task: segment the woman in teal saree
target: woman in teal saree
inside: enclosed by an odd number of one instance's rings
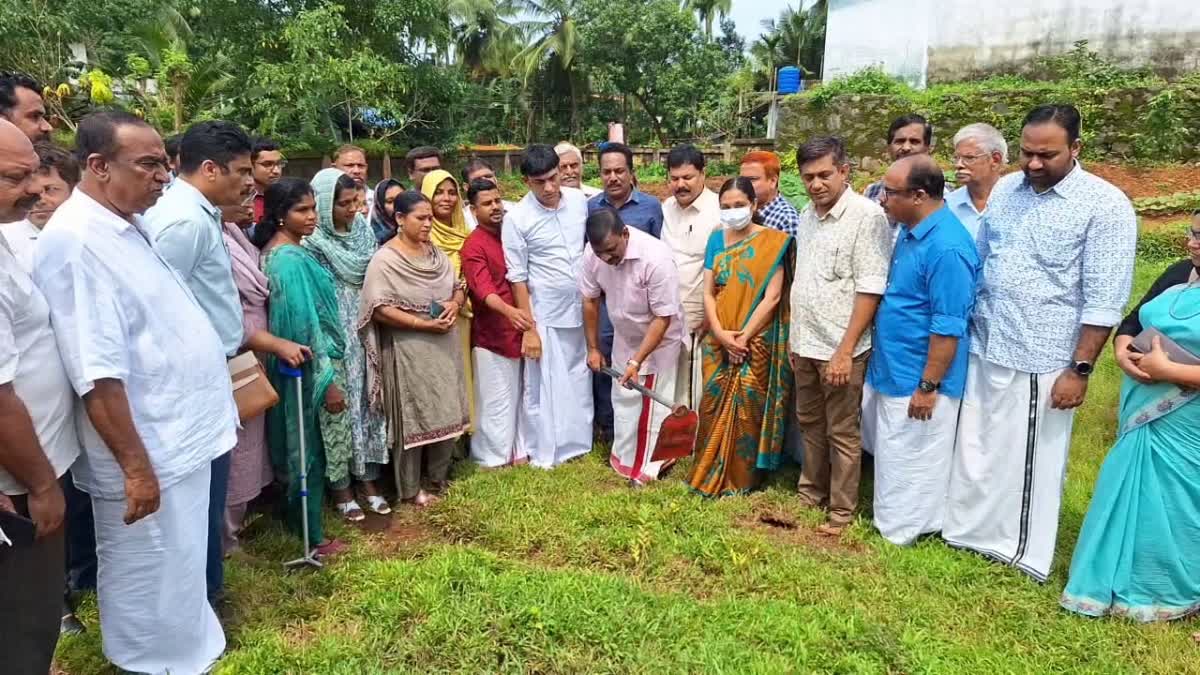
[[[302,401],[297,399],[295,381],[279,372],[279,360],[269,356],[267,364],[268,375],[281,400],[267,415],[267,437],[275,473],[286,485],[285,510],[288,524],[297,534],[301,533],[302,509],[299,450],[301,432],[304,438],[309,544],[321,555],[330,555],[343,547],[340,542],[326,540],[323,535],[322,514],[325,482],[347,478],[351,448],[350,429],[346,419],[346,404],[338,368],[345,348],[333,278],[299,242],[317,227],[314,193],[305,181],[287,177],[267,188],[263,220],[256,226],[255,243],[263,247],[263,270],[270,286],[269,325],[272,334],[309,346],[314,357],[302,366]]]
[[[1089,616],[1120,615],[1142,622],[1174,620],[1200,611],[1200,366],[1172,362],[1156,337],[1154,348],[1144,355],[1128,349],[1136,334],[1153,327],[1188,352],[1200,356],[1200,286],[1194,266],[1200,264],[1200,221],[1198,217],[1190,244],[1192,258],[1169,269],[1120,328],[1114,344],[1118,362],[1126,374],[1121,391],[1118,438],[1102,466],[1073,557],[1069,579],[1060,602],[1068,610]]]

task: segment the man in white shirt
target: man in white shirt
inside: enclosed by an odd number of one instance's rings
[[[590,373],[586,364],[586,345],[582,314],[582,295],[576,283],[584,251],[584,234],[587,215],[587,198],[577,189],[560,187],[558,173],[559,159],[551,146],[536,144],[527,148],[520,168],[530,192],[505,216],[501,235],[509,278],[517,308],[532,314],[536,326],[522,335],[522,354],[527,360],[527,386],[525,390],[527,441],[533,466],[550,468],[591,451],[593,405]]]
[[[982,123],[966,125],[954,137],[954,158],[957,182],[962,186],[946,195],[945,202],[966,228],[973,239],[977,237],[980,221],[985,212],[993,188],[1000,179],[1007,161],[1008,146],[1002,134],[990,125]]]
[[[25,219],[0,226],[0,232],[25,271],[32,274],[33,256],[37,239],[42,229],[55,211],[69,196],[79,178],[79,167],[73,156],[65,150],[49,143],[35,143],[34,148],[39,160],[39,166],[32,179],[33,188],[39,195],[38,201],[33,205]]]
[[[562,141],[554,149],[559,159],[559,178],[562,186],[580,189],[588,200],[602,193],[603,189],[584,184],[582,180],[583,164],[583,156],[579,148],[568,142]]]
[[[468,189],[472,182],[476,180],[486,180],[497,186],[501,186],[493,168],[489,163],[479,158],[472,158],[464,167],[462,171],[462,185],[464,192]],[[464,217],[468,230],[473,231],[479,225],[473,208],[464,207],[463,211]],[[508,200],[501,200],[505,212],[510,211],[516,207],[516,203]],[[467,206],[471,206],[468,202]]]
[[[1020,172],[1007,175],[995,185],[976,241],[983,268],[970,329],[970,355],[952,466],[943,537],[952,546],[969,549],[1022,571],[1041,583],[1047,580],[1055,551],[1060,507],[1075,410],[1086,399],[1089,377],[1111,331],[1121,320],[1131,287],[1138,226],[1133,204],[1120,190],[1079,165],[1081,115],[1072,105],[1055,104],[1036,107],[1026,115],[1020,142]]]
[[[667,157],[669,184],[673,194],[663,203],[663,226],[660,237],[672,250],[679,275],[679,284],[685,320],[684,343],[680,353],[675,401],[698,410],[702,389],[699,361],[695,358],[701,340],[706,331],[703,297],[703,273],[705,250],[712,233],[720,231],[720,207],[718,195],[706,186],[705,157],[694,145],[686,144],[672,149]]]
[[[828,521],[817,530],[826,536],[839,536],[849,524],[857,507],[862,444],[861,409],[866,367],[872,345],[870,328],[886,286],[894,236],[881,207],[853,191],[849,184],[849,166],[844,143],[837,137],[822,137],[807,142],[797,151],[797,164],[811,201],[802,212],[797,231],[796,276],[791,288],[791,326],[789,342],[795,385],[796,419],[804,435],[804,456],[798,490],[802,503],[813,508],[828,508]]]
[[[46,300],[4,242],[0,238],[0,513],[33,521],[35,540],[26,540],[13,522],[6,534],[0,519],[0,625],[3,633],[5,673],[44,673],[49,670],[58,636],[63,584],[65,502],[58,481],[78,455],[79,448],[72,416],[73,396],[55,341]],[[14,125],[0,118],[0,198],[0,220],[19,220],[40,196],[32,182],[40,162],[28,138]]]
[[[167,156],[160,137],[145,121],[121,111],[89,114],[79,125],[75,141],[84,171],[79,187],[46,225],[35,256],[35,280],[48,301],[67,375],[87,414],[78,416],[83,452],[72,470],[77,484],[92,497],[99,557],[98,598],[104,653],[113,664],[125,671],[199,673],[209,668],[225,649],[224,635],[204,588],[211,461],[235,446],[237,415],[221,340],[186,284],[154,247],[140,215],[160,197],[168,179]]]

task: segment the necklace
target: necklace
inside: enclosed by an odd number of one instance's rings
[[[1200,281],[1188,283],[1185,288],[1179,291],[1169,307],[1169,314],[1173,319],[1181,321],[1186,321],[1200,316],[1200,310],[1185,316],[1180,316],[1176,314],[1176,307],[1179,301],[1186,292],[1200,288]]]

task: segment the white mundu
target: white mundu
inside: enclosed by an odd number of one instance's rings
[[[609,465],[622,477],[642,482],[656,480],[665,462],[651,459],[663,421],[671,414],[671,410],[634,390],[619,386],[614,382],[612,389],[612,400],[614,412],[614,437]],[[638,380],[640,384],[668,398],[674,395],[676,387],[676,368],[668,368],[660,372],[639,376]]]
[[[487,469],[506,466],[528,457],[525,439],[527,416],[523,406],[523,360],[505,357],[480,346],[472,349],[475,373],[477,428],[471,439],[471,459]]]
[[[525,438],[533,466],[550,468],[591,451],[593,410],[591,374],[586,365],[586,344],[582,316],[582,299],[576,279],[584,248],[584,233],[588,202],[580,190],[564,187],[558,208],[550,209],[541,204],[531,191],[506,214],[501,233],[509,282],[528,284],[533,314],[543,350],[540,360],[526,360],[526,385],[523,394],[528,429],[532,432]]]
[[[959,400],[943,395],[937,396],[931,420],[913,420],[908,414],[911,397],[892,397],[881,394],[868,383],[864,388],[862,423],[863,446],[874,455],[874,524],[884,538],[897,545],[910,545],[920,536],[941,531],[945,519],[947,490],[955,443],[959,405]]]
[[[1062,370],[1041,374],[1024,373],[988,362],[971,354],[959,423],[943,536],[950,545],[970,549],[1017,568],[1043,583],[1048,578],[1054,552],[1074,411],[1050,408],[1050,393]]]

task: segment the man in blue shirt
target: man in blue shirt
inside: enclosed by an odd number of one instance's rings
[[[157,251],[179,273],[217,333],[227,358],[236,355],[245,341],[241,300],[233,276],[231,258],[223,239],[221,205],[241,204],[253,188],[250,138],[237,124],[221,121],[207,121],[192,125],[181,137],[177,179],[174,184],[145,215],[147,226],[154,237]],[[223,595],[223,567],[222,532],[231,458],[230,451],[213,460],[211,471],[207,569],[206,576],[209,600],[215,607]]]
[[[663,222],[663,212],[659,200],[642,192],[635,187],[635,174],[632,149],[620,143],[607,143],[601,146],[598,159],[604,192],[588,200],[588,216],[604,208],[616,209],[625,225],[644,231],[656,238],[660,238]],[[613,436],[613,411],[611,405],[611,378],[602,374],[593,374],[593,397],[595,409],[594,424],[597,438],[601,440],[611,440]],[[606,360],[611,360],[614,330],[605,307],[602,303],[600,317],[601,349]]]
[[[945,181],[939,166],[927,155],[916,155],[896,161],[881,181],[882,207],[896,222],[904,224],[895,246],[888,283],[875,319],[874,352],[868,367],[863,408],[863,445],[875,456],[874,522],[884,538],[899,545],[910,545],[918,536],[942,530],[957,425],[958,405],[964,391],[969,349],[967,328],[981,266],[974,242],[957,217],[943,202]]]

